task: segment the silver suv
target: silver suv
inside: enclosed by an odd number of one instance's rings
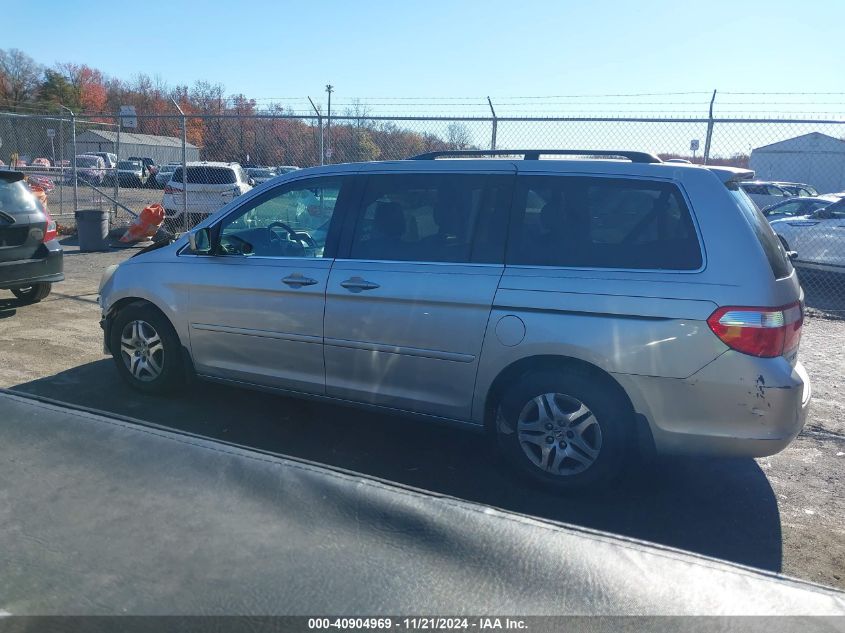
[[[803,319],[802,291],[787,255],[765,219],[736,183],[754,177],[748,170],[669,163],[639,152],[585,152],[513,150],[498,159],[474,157],[492,152],[441,152],[403,161],[336,165],[300,170],[279,176],[231,202],[174,243],[145,252],[106,272],[100,290],[106,344],[122,377],[142,392],[170,392],[188,376],[410,414],[432,421],[456,421],[492,435],[511,463],[539,480],[562,487],[583,487],[610,480],[639,451],[763,457],[784,449],[803,427],[810,398],[810,385],[797,353]],[[566,159],[540,160],[541,155],[568,155]]]

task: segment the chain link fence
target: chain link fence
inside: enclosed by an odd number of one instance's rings
[[[527,148],[603,150],[621,149],[651,151],[666,159],[754,169],[758,181],[746,190],[767,217],[787,250],[797,252],[796,266],[807,295],[807,306],[845,315],[845,208],[835,202],[845,195],[845,121],[805,119],[584,117],[407,116],[338,116],[290,114],[235,115],[138,115],[131,129],[118,124],[118,117],[78,118],[69,113],[61,117],[0,113],[0,158],[7,166],[15,162],[32,176],[50,179],[54,188],[49,195],[50,210],[61,225],[72,225],[75,209],[109,209],[114,227],[126,225],[148,204],[159,202],[172,212],[180,204],[180,186],[168,187],[168,180],[174,166],[196,160],[240,163],[249,172],[260,167],[274,170],[346,162],[402,159],[434,150]],[[110,160],[151,159],[137,179],[110,164]],[[188,226],[199,218],[189,216]]]

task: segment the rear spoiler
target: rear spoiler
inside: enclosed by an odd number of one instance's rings
[[[725,184],[742,181],[754,180],[755,172],[752,170],[742,168],[726,166],[711,166],[709,165],[705,167],[715,174]]]
[[[23,172],[7,169],[0,169],[0,179],[4,180],[7,182],[13,183],[24,179],[25,176]]]

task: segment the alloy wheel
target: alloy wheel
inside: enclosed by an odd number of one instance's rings
[[[520,445],[525,454],[535,466],[553,475],[562,476],[574,475],[584,471],[596,461],[602,448],[601,426],[592,411],[576,398],[560,393],[546,393],[532,398],[523,408],[517,420],[517,432]]]

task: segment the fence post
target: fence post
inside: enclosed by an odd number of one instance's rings
[[[713,129],[714,126],[713,113],[714,102],[716,97],[716,90],[714,90],[711,98],[709,110],[709,117],[707,128],[703,158],[703,164],[706,165],[709,159]]]
[[[64,134],[63,127],[64,121],[63,116],[63,112],[60,111],[59,116],[60,116],[59,135],[59,150],[60,172],[59,201],[59,215],[64,215],[63,196],[65,184],[64,153],[64,144],[63,140]]]
[[[117,209],[117,203],[119,199],[119,169],[116,163],[114,170],[114,200],[115,204],[113,204],[113,217],[116,221]],[[118,115],[117,120],[116,149],[115,153],[119,164],[120,159],[120,138],[122,123],[122,118]]]
[[[75,117],[75,113],[70,109],[65,106],[61,105],[61,108],[69,112],[71,117],[72,135],[72,169],[74,200],[74,215],[79,210],[78,199],[78,183],[77,160]]]
[[[176,101],[173,97],[171,100],[181,116],[182,136],[182,187],[183,209],[184,223],[185,233],[189,230],[188,208],[187,195],[187,184],[188,180],[187,169],[187,160],[186,147],[187,143],[186,136],[186,118],[184,113]]]
[[[488,95],[487,99],[492,115],[492,127],[491,146],[490,150],[496,150],[497,132],[497,117],[490,97]]]
[[[332,154],[331,124],[331,95],[334,89],[335,88],[329,83],[326,87],[326,91],[328,95],[327,125],[326,134],[327,137],[326,142],[327,148],[326,153],[330,163],[331,162]]]
[[[321,113],[312,100],[309,96],[307,97],[313,108],[317,116],[319,130],[319,134],[320,140],[319,139],[320,166],[324,165],[324,143],[323,128],[322,117]]]

